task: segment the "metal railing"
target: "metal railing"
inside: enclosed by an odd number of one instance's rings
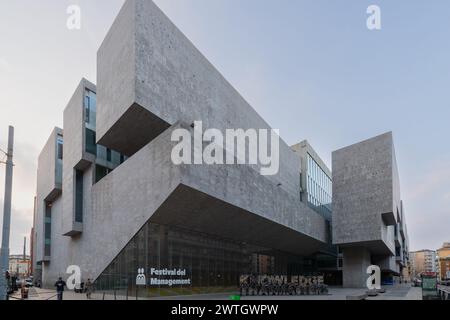
[[[439,296],[440,296],[442,300],[450,300],[450,287],[446,286],[441,286],[441,284],[438,288]]]

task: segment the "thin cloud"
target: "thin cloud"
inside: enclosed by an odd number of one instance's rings
[[[432,163],[428,170],[423,172],[423,174],[418,173],[416,183],[412,183],[410,186],[405,188],[405,193],[410,201],[423,200],[425,195],[430,194],[443,194],[444,192],[443,198],[449,197],[450,193],[450,186],[448,182],[450,179],[450,159],[447,161],[439,161]]]
[[[0,71],[3,72],[8,73],[12,70],[12,66],[11,65],[5,58],[1,57],[0,58]]]
[[[31,231],[33,216],[33,209],[18,209],[13,207],[11,211],[11,218],[10,241],[10,254],[21,254],[23,251],[23,240],[25,236],[27,239],[27,252],[29,252],[30,233]],[[1,228],[0,231],[0,235],[2,234],[3,226],[3,201],[0,201],[1,214],[0,223]]]
[[[405,196],[405,202],[408,206],[407,213],[407,220],[411,243],[412,250],[429,249],[436,249],[440,247],[443,242],[450,241],[450,235],[448,227],[450,224],[450,186],[448,182],[450,179],[450,168],[448,159],[442,159],[433,163],[424,172],[417,171],[417,175],[413,181],[409,181],[403,193]]]

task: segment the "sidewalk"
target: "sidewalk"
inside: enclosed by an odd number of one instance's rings
[[[380,294],[375,297],[368,297],[367,300],[422,300],[422,289],[419,287],[411,287],[411,285],[407,285],[403,285],[389,286],[385,287],[386,291],[384,294]]]
[[[291,300],[347,300],[347,296],[358,296],[363,294],[368,290],[362,289],[338,288],[331,287],[328,295],[292,296],[242,296],[241,301],[264,300],[270,301]],[[385,287],[386,292],[375,297],[368,297],[367,300],[422,300],[422,292],[421,288],[412,287],[409,285],[398,285]],[[140,298],[137,300],[212,300],[225,301],[230,299],[231,293],[221,293],[217,294],[212,294],[185,296],[150,298]],[[35,288],[30,288],[28,300],[39,300],[43,301],[50,300],[57,300],[56,291],[47,289]],[[101,292],[92,293],[92,300],[127,300],[125,296],[117,294],[115,297],[112,293],[105,294]],[[72,291],[65,291],[63,299],[68,301],[75,300],[88,301],[86,294],[79,294]],[[20,300],[20,292],[11,297],[11,300]],[[132,301],[137,299],[131,295],[128,300]]]
[[[57,295],[56,290],[43,289],[39,288],[30,288],[28,300],[39,300],[43,301],[48,300],[57,300]],[[122,296],[118,294],[115,297],[114,294],[109,293],[107,294],[102,292],[92,293],[90,300],[126,300],[127,298],[126,296]],[[76,293],[73,291],[65,290],[63,296],[63,300],[70,301],[88,301],[87,297],[85,293]],[[127,300],[136,300],[136,296],[132,297],[130,296]],[[139,298],[139,300],[146,300],[143,298]],[[20,297],[20,294],[17,296]]]

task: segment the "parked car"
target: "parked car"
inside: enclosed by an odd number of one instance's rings
[[[450,280],[443,280],[442,282],[441,280],[439,284],[443,286],[450,286]]]
[[[28,288],[35,286],[33,284],[33,280],[29,278],[27,279],[25,279],[25,286]]]
[[[16,282],[16,283],[19,288],[23,285],[27,288],[33,287],[33,283],[32,279],[26,278],[28,279],[18,279]]]

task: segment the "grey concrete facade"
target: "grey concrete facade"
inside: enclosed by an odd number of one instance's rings
[[[127,0],[98,51],[97,86],[83,78],[64,111],[64,146],[61,181],[57,184],[47,172],[56,172],[54,141],[57,134],[63,135],[62,129],[55,129],[39,159],[35,228],[36,236],[36,262],[42,262],[42,279],[44,286],[51,287],[58,276],[64,276],[68,265],[79,265],[85,278],[97,279],[147,222],[177,226],[222,238],[271,248],[294,255],[309,256],[325,251],[330,243],[329,221],[310,207],[301,197],[306,185],[300,174],[308,170],[301,159],[308,151],[329,177],[332,173],[307,142],[291,148],[280,140],[280,172],[273,176],[261,176],[258,165],[175,165],[170,158],[175,143],[171,141],[173,131],[181,128],[193,132],[191,123],[202,120],[205,128],[226,129],[271,129],[268,125],[181,32],[170,21],[151,0]],[[350,249],[344,251],[344,269],[357,272],[358,279],[348,282],[360,282],[361,272],[376,254],[384,258],[395,254],[395,224],[403,222],[398,177],[391,135],[375,139],[375,153],[373,142],[333,153],[333,177],[339,182],[332,188],[337,198],[333,217],[333,243]],[[96,141],[98,145],[96,156],[86,151],[86,115],[85,100],[87,90],[97,94],[96,119]],[[51,203],[51,255],[44,256],[45,207]],[[116,165],[107,164],[99,152],[119,151],[128,158]],[[377,173],[374,186],[367,186],[364,175],[372,166]],[[76,199],[82,197],[82,221],[76,221]],[[98,164],[108,167],[108,174],[98,179]],[[365,188],[356,189],[352,182],[361,183]],[[348,226],[359,228],[356,232]],[[389,259],[385,264],[391,268]]]
[[[342,248],[343,258],[343,286],[347,288],[364,288],[367,280],[368,276],[366,272],[368,267],[372,264],[370,251],[366,247],[362,246],[360,247]]]
[[[61,128],[55,128],[52,132],[46,144],[40,154],[38,159],[37,182],[37,194],[35,202],[35,229],[37,236],[35,243],[35,261],[48,261],[49,257],[45,255],[44,250],[45,240],[44,235],[45,205],[46,202],[52,202],[59,198],[62,192],[62,163],[58,164],[57,155],[57,138],[62,136],[63,133]]]
[[[99,143],[130,156],[178,120],[190,124],[194,121],[203,121],[204,127],[224,130],[229,128],[254,129],[270,129],[270,127],[229,83],[152,1],[138,0],[131,0],[126,2],[98,51],[98,82],[98,111],[97,126]],[[280,171],[278,175],[267,177],[292,194],[299,196],[299,180],[291,177],[299,175],[299,160],[284,141],[280,141]]]
[[[84,170],[90,167],[95,161],[95,157],[87,152],[85,146],[86,141],[85,122],[85,111],[84,104],[85,90],[97,91],[95,85],[83,78],[75,91],[72,97],[64,111],[64,133],[69,138],[65,141],[64,146],[63,177],[63,187],[64,191],[63,200],[63,209],[61,213],[63,215],[62,224],[62,234],[70,236],[80,234],[83,229],[83,223],[75,221],[75,205],[74,200],[75,174],[75,170]]]
[[[98,53],[98,88],[83,78],[64,112],[64,149],[62,195],[52,200],[52,213],[51,256],[46,257],[43,267],[43,284],[50,287],[57,277],[64,275],[68,265],[79,265],[83,271],[83,277],[96,279],[147,221],[183,226],[194,230],[240,241],[248,241],[298,255],[309,255],[319,251],[326,243],[325,219],[300,201],[300,159],[285,143],[281,142],[280,173],[273,177],[261,176],[257,167],[242,165],[203,166],[173,165],[170,155],[175,143],[170,141],[172,131],[181,127],[192,131],[190,124],[195,120],[202,120],[205,126],[217,128],[270,129],[267,124],[173,25],[151,1],[129,0],[125,4]],[[85,151],[85,110],[83,100],[86,90],[97,92],[97,140],[102,145],[122,152],[131,157],[100,181],[95,181],[95,167],[97,160]],[[75,170],[83,171],[83,223],[74,221],[75,191]],[[38,215],[36,225],[43,225],[43,217]],[[38,188],[38,204],[42,201]],[[45,179],[39,174],[38,180]]]
[[[383,271],[400,275],[402,266],[407,258],[402,255],[407,242],[400,238],[399,229],[405,230],[405,222],[400,194],[399,178],[392,133],[390,132],[379,136],[333,152],[332,158],[333,186],[333,243],[343,248],[344,258],[344,286],[351,287],[362,287],[366,284],[361,279],[367,276],[364,269],[358,275],[350,265],[355,262],[358,266],[367,264],[367,252],[371,254],[371,262],[380,266]],[[351,264],[345,257],[353,256]],[[361,254],[362,248],[367,251],[363,257]],[[403,230],[404,239],[406,234]]]

